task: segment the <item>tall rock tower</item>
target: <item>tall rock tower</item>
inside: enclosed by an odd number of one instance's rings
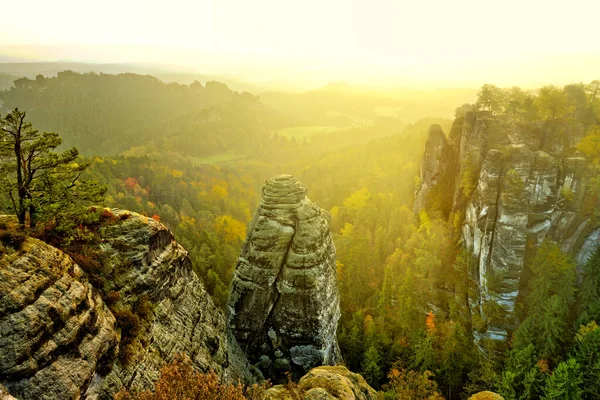
[[[527,263],[534,257],[535,249],[546,239],[559,243],[563,251],[576,257],[580,269],[594,249],[600,235],[600,225],[593,215],[596,199],[589,187],[594,170],[583,154],[577,151],[576,145],[585,133],[579,124],[557,119],[543,122],[525,123],[479,111],[466,113],[456,119],[446,141],[435,126],[430,131],[421,169],[421,184],[415,194],[415,213],[427,207],[426,199],[434,193],[449,201],[444,211],[461,217],[461,242],[471,256],[469,260],[469,275],[477,289],[469,298],[470,315],[479,316],[484,323],[474,333],[477,342],[506,342],[518,324],[516,309],[518,299],[528,284]]]
[[[227,307],[228,326],[251,362],[272,379],[281,379],[287,371],[299,376],[317,365],[333,365],[341,360],[336,337],[337,324],[340,317],[339,298],[336,276],[335,249],[330,233],[328,214],[306,196],[306,187],[291,175],[280,175],[269,180],[263,188],[263,196],[258,210],[250,224],[247,237],[238,260],[232,282]]]

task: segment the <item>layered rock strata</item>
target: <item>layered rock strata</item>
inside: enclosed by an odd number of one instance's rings
[[[431,133],[423,160],[437,159],[435,163],[425,161],[421,171],[437,166],[433,171],[421,174],[424,181],[415,196],[415,212],[425,208],[428,196],[440,195],[440,188],[450,187],[454,195],[446,210],[463,216],[462,240],[472,256],[470,274],[479,291],[470,299],[471,313],[482,316],[486,323],[485,331],[476,332],[477,339],[505,340],[516,321],[514,312],[517,298],[524,287],[525,265],[532,256],[535,248],[547,238],[560,243],[564,251],[575,255],[581,266],[596,244],[599,234],[592,222],[587,186],[593,172],[585,157],[572,147],[582,136],[581,130],[565,122],[553,121],[537,124],[523,124],[481,113],[469,113],[455,120],[446,143],[440,138],[438,132]],[[491,320],[484,313],[484,304],[491,301],[503,308],[504,317]]]
[[[265,375],[277,380],[286,372],[290,371],[298,377],[313,367],[321,365],[333,365],[341,360],[336,337],[337,324],[340,317],[339,298],[336,276],[335,251],[329,228],[329,215],[317,205],[306,197],[306,187],[292,176],[282,175],[270,179],[264,187],[260,206],[249,226],[247,237],[240,254],[232,282],[227,308],[228,326],[251,363],[255,364]]]
[[[0,381],[13,396],[22,399],[110,399],[123,387],[130,389],[150,389],[159,376],[161,367],[180,353],[187,353],[196,369],[205,372],[212,370],[227,382],[252,381],[250,367],[235,340],[227,335],[224,315],[216,306],[193,271],[187,252],[177,243],[168,229],[157,221],[135,213],[112,209],[110,219],[98,229],[98,243],[93,244],[98,260],[97,270],[86,272],[63,252],[36,239],[28,238],[19,250],[0,252]],[[127,324],[139,317],[141,327],[135,338],[124,346],[126,332],[119,318]],[[110,310],[105,303],[110,296],[112,305]],[[104,277],[102,282],[92,276]],[[147,310],[140,312],[143,303]]]
[[[92,287],[81,268],[62,252],[36,239],[29,238],[23,243],[20,251],[5,253],[0,259],[0,382],[4,384],[10,393],[20,399],[65,399],[80,398],[96,372],[107,368],[112,361],[112,355],[118,344],[115,318],[103,301],[97,290]]]

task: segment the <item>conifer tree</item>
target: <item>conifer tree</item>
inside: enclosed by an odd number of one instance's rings
[[[77,163],[79,153],[74,147],[61,153],[53,152],[62,142],[58,134],[53,132],[41,133],[33,127],[31,123],[25,120],[26,113],[16,109],[0,120],[0,175],[1,189],[10,200],[10,205],[17,217],[20,226],[25,227],[27,216],[31,227],[35,227],[36,223],[41,220],[60,217],[62,212],[72,208],[81,202],[97,199],[104,194],[105,190],[96,184],[83,181],[80,177],[89,164]]]
[[[567,361],[560,363],[549,378],[544,390],[545,397],[542,397],[546,400],[556,399],[565,400],[580,400],[582,397],[582,392],[580,386],[584,380],[581,375],[580,366],[574,358],[569,358]]]

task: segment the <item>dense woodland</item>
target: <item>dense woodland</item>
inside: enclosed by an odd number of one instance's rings
[[[308,195],[331,214],[331,227],[336,245],[342,314],[338,337],[347,367],[362,374],[372,386],[386,392],[386,398],[436,398],[461,399],[481,390],[493,390],[510,399],[596,399],[600,390],[600,258],[598,250],[586,264],[578,286],[574,261],[551,242],[543,244],[530,264],[531,276],[526,296],[522,297],[520,325],[504,348],[479,349],[474,343],[471,332],[482,322],[472,319],[463,300],[472,288],[467,277],[467,255],[458,243],[460,217],[448,213],[447,198],[431,199],[427,210],[413,216],[412,206],[415,183],[429,126],[438,123],[447,134],[453,121],[433,115],[413,122],[377,115],[347,97],[348,114],[329,119],[316,110],[321,104],[310,99],[311,109],[301,109],[294,118],[289,99],[279,107],[266,104],[252,94],[234,92],[221,83],[165,84],[151,76],[62,73],[58,77],[16,80],[14,87],[0,93],[4,106],[3,115],[15,105],[26,112],[37,129],[60,132],[67,146],[77,146],[90,164],[84,177],[108,188],[103,204],[144,213],[166,224],[189,252],[195,269],[218,305],[224,307],[232,274],[250,220],[260,201],[260,188],[266,179],[277,173],[292,173],[309,188]],[[534,91],[483,86],[475,103],[457,108],[458,118],[467,111],[484,112],[525,123],[565,119],[581,128],[583,138],[568,149],[583,151],[596,166],[600,163],[600,82],[559,87],[548,86]],[[335,128],[303,138],[285,135],[286,129],[304,125],[328,125]],[[308,101],[300,96],[293,101],[299,104]],[[467,176],[464,190],[470,190]]]

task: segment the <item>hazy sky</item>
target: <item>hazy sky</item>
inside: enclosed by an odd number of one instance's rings
[[[3,3],[0,27],[0,54],[18,57],[54,60],[59,59],[106,62],[144,62],[181,65],[196,72],[215,73],[237,73],[258,78],[289,79],[310,77],[325,80],[352,80],[366,82],[443,82],[454,85],[494,82],[501,85],[552,82],[560,83],[600,79],[600,43],[598,29],[600,1],[596,0],[429,0],[394,1],[370,0],[232,0],[200,1],[106,0],[20,0]]]

